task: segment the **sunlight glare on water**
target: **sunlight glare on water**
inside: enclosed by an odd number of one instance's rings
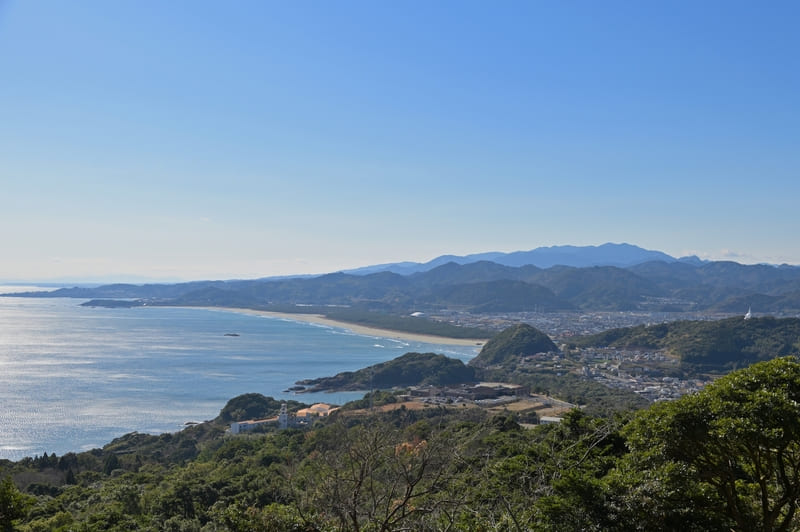
[[[278,398],[290,398],[309,403],[319,401],[339,403],[360,397],[363,393],[317,394],[296,395],[283,391],[300,379],[319,377],[357,369],[393,358],[410,351],[445,353],[466,361],[477,353],[477,348],[434,345],[361,336],[342,329],[217,310],[170,308],[109,309],[80,307],[81,300],[67,299],[0,297],[0,458],[18,459],[47,452],[60,454],[100,447],[119,436],[132,431],[155,433],[179,430],[186,421],[201,421],[214,418],[230,397],[255,392]]]

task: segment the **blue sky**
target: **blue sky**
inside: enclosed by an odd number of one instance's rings
[[[203,279],[325,272],[383,262],[428,260],[438,255],[523,250],[549,245],[627,242],[676,255],[696,254],[709,259],[800,264],[800,32],[800,6],[797,2],[429,1],[377,2],[42,1],[0,1],[0,247],[0,279]]]

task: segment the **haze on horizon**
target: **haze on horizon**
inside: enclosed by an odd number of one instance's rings
[[[328,272],[387,262],[427,261],[439,255],[528,250],[541,246],[625,242],[674,255],[739,261],[800,264],[798,201],[800,190],[800,70],[796,68],[800,3],[779,0],[766,6],[743,2],[506,2],[278,2],[244,1],[229,5],[204,1],[157,2],[0,2],[0,180],[3,202],[0,212],[0,281],[147,279],[162,280],[225,279]]]

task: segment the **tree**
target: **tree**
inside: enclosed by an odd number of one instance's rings
[[[32,503],[32,498],[20,492],[16,487],[10,477],[6,476],[0,483],[0,529],[3,532],[10,532],[14,530],[14,522],[19,519],[25,516],[29,507]]]
[[[368,422],[350,428],[338,423],[317,432],[312,450],[298,475],[291,479],[297,502],[297,512],[307,521],[322,521],[327,526],[343,531],[373,530],[378,531],[439,529],[435,522],[452,520],[452,509],[461,504],[461,497],[450,492],[454,463],[457,459],[457,451],[452,443],[439,434],[431,434],[429,438],[423,439],[383,423]]]
[[[656,502],[675,513],[678,507],[695,513],[721,506],[726,521],[719,521],[718,526],[744,531],[789,531],[800,527],[796,509],[800,500],[800,364],[794,356],[759,363],[721,378],[699,393],[668,403],[660,403],[641,413],[624,430],[631,452],[630,458],[643,475],[657,471],[671,471],[673,476],[684,479],[685,492],[693,494],[692,504],[687,504],[687,495],[668,490],[655,490],[651,495],[661,495]],[[664,494],[668,491],[672,499],[666,500]]]
[[[486,426],[490,433],[482,435],[479,447],[473,455],[473,468],[463,488],[468,498],[458,529],[481,530],[552,530],[561,532],[575,530],[606,530],[605,509],[599,479],[615,465],[618,455],[625,451],[625,446],[618,433],[622,420],[591,417],[576,409],[568,413],[561,423],[524,430],[506,417],[496,416]]]
[[[114,453],[110,453],[106,458],[104,462],[104,466],[103,470],[106,475],[110,475],[114,470],[120,468],[120,462],[118,456]]]

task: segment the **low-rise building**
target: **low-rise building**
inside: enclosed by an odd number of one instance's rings
[[[230,434],[238,434],[253,430],[258,427],[271,423],[276,423],[279,429],[285,429],[291,427],[299,427],[308,425],[314,418],[321,417],[326,417],[339,408],[323,403],[317,403],[307,408],[300,410],[294,414],[288,413],[287,407],[286,403],[282,403],[280,412],[278,416],[265,419],[240,421],[231,423],[230,430]]]
[[[547,416],[543,416],[539,418],[539,424],[549,424],[560,423],[563,419],[559,417]]]

